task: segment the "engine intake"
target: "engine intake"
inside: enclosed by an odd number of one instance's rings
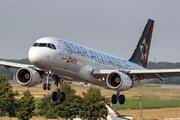
[[[132,87],[132,82],[129,76],[123,73],[118,71],[114,71],[114,72],[108,74],[106,80],[107,85],[112,89],[119,91],[123,91],[128,89]]]
[[[42,83],[41,76],[36,70],[29,68],[22,68],[18,70],[16,74],[16,78],[19,83],[24,86],[29,87],[33,87],[41,83],[41,81]]]

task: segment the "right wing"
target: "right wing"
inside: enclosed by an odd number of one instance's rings
[[[4,61],[0,61],[0,65],[4,66],[8,71],[10,67],[11,68],[16,68],[14,69],[27,68],[25,67],[30,68],[37,70],[44,71],[38,68],[33,65],[26,64],[18,63],[10,62]]]

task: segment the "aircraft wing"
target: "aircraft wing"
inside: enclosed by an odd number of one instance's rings
[[[159,78],[162,82],[164,79],[162,78],[167,77],[175,77],[180,76],[180,69],[145,69],[143,70],[128,70],[124,71],[120,70],[94,70],[93,72],[93,76],[97,77],[97,78],[101,77],[105,77],[106,76],[110,73],[116,71],[122,72],[124,73],[132,76],[139,80],[146,79]]]
[[[26,67],[38,70],[41,70],[37,68],[33,65],[26,64],[18,63],[10,62],[4,61],[0,61],[0,65],[4,66],[8,71],[10,69],[8,68],[13,68],[18,69]]]

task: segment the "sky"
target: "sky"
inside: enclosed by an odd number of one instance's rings
[[[59,38],[97,50],[119,57],[126,59],[130,58],[135,48],[148,19],[153,19],[155,21],[149,56],[149,61],[154,61],[155,57],[157,62],[163,61],[168,62],[180,62],[180,37],[179,39],[180,31],[180,0],[136,0],[132,1],[128,0],[60,0],[33,0],[29,1],[21,0],[0,0],[0,58],[13,59],[20,59],[28,57],[28,50],[36,40],[42,37],[46,37],[51,36]]]

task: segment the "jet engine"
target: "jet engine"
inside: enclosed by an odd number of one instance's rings
[[[24,86],[29,87],[33,87],[41,83],[42,81],[41,76],[36,70],[29,68],[22,68],[18,70],[16,74],[16,78],[19,83]]]
[[[127,75],[123,73],[118,71],[113,71],[115,72],[112,72],[107,75],[106,82],[108,86],[112,89],[119,91],[123,91],[128,89],[132,87],[132,82],[131,78]]]

